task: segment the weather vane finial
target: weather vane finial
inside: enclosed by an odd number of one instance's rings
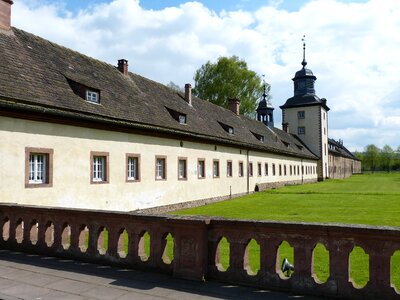
[[[302,64],[304,69],[307,64],[305,57],[306,42],[305,41],[305,36],[304,34],[302,39],[303,45],[303,59]]]
[[[264,101],[266,98],[266,85],[265,78],[265,74],[262,74],[263,80],[263,89],[264,87],[263,97]]]

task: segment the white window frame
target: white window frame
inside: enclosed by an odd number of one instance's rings
[[[238,176],[240,177],[244,177],[244,165],[242,161],[240,161],[238,167]]]
[[[227,177],[232,177],[233,173],[233,164],[231,160],[228,160],[227,163]]]
[[[213,178],[219,178],[220,176],[220,169],[219,160],[213,160]]]
[[[139,180],[139,157],[137,156],[128,156],[127,159],[127,180],[130,181],[135,181]]]
[[[206,177],[205,168],[205,159],[198,159],[197,167],[198,173],[198,178],[200,179],[204,179]]]
[[[178,178],[179,180],[183,180],[187,179],[187,159],[185,158],[179,158],[178,161]]]
[[[106,168],[105,163],[106,165],[106,157],[104,156],[97,156],[95,155],[94,154],[92,164],[93,162],[93,168],[92,181],[95,182],[103,182],[106,180],[106,176],[105,172]]]
[[[29,184],[43,184],[47,182],[47,154],[37,153],[31,153],[29,156]]]
[[[156,167],[155,165],[156,170],[155,170],[156,172],[155,177],[156,175],[156,180],[165,180],[166,178],[166,158],[162,157],[157,157],[156,160]]]
[[[99,103],[99,93],[92,90],[86,90],[86,101],[93,103]]]
[[[305,135],[305,131],[306,133],[305,128],[304,126],[300,126],[299,128],[298,126],[298,135]]]
[[[187,122],[187,116],[184,114],[179,114],[178,119],[179,123],[182,124],[186,124]]]

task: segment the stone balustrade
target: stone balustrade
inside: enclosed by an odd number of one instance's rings
[[[137,215],[125,213],[71,209],[67,209],[0,204],[0,216],[2,232],[0,239],[1,248],[80,260],[89,262],[168,273],[176,277],[195,280],[214,280],[229,283],[297,293],[343,298],[362,299],[400,299],[400,296],[391,284],[391,258],[394,252],[400,249],[400,230],[396,228],[313,224],[258,221],[234,220],[215,218]],[[363,288],[355,287],[349,275],[349,255],[355,246],[361,247],[369,256],[369,281]],[[322,244],[329,252],[329,278],[322,284],[314,274],[313,250],[317,244]],[[284,240],[294,248],[294,262],[295,270],[291,277],[287,277],[281,272],[278,262],[278,249]],[[248,271],[248,245],[250,240],[256,240],[260,247],[260,268],[256,274]],[[219,245],[224,236],[229,242],[229,268],[222,270],[219,263],[220,250]],[[173,260],[167,256],[167,235],[173,236]],[[146,253],[144,238],[147,233],[150,238],[150,253]]]

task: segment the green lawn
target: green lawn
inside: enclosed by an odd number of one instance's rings
[[[173,212],[172,214],[185,215],[195,215],[218,216],[229,218],[264,220],[314,222],[400,226],[400,173],[381,173],[373,174],[356,175],[344,180],[329,180],[319,183],[285,187],[278,189],[256,193],[251,195],[205,206]],[[368,257],[361,248],[356,247],[350,256],[351,276],[357,284],[363,286],[368,280]],[[315,250],[315,271],[321,281],[325,281],[329,275],[329,260],[327,251],[321,244]],[[400,252],[396,252],[392,259],[392,281],[400,288]],[[250,246],[250,264],[253,271],[259,269],[259,248],[254,241]],[[226,268],[229,263],[229,258],[228,242],[224,240],[221,245],[221,264]],[[286,243],[280,246],[280,255],[281,261],[286,256],[293,264],[293,249]]]

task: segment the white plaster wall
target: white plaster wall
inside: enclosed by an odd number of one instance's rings
[[[305,127],[305,135],[298,135],[301,140],[317,155],[321,156],[321,169],[323,178],[329,177],[328,176],[328,116],[326,110],[321,106],[309,106],[284,109],[284,118],[283,123],[289,123],[289,132],[296,134],[298,134],[298,127]],[[305,119],[298,119],[298,111],[305,111]]]
[[[247,192],[247,160],[253,161],[253,177],[249,178],[249,190],[254,191],[256,183],[301,180],[302,175],[289,175],[289,164],[317,166],[315,161],[287,157],[274,154],[261,153],[228,147],[218,145],[215,151],[215,144],[207,144],[184,141],[181,148],[179,140],[62,125],[2,117],[0,117],[0,186],[1,201],[37,205],[127,211],[227,195]],[[53,149],[53,187],[25,188],[25,147],[46,148]],[[109,152],[109,184],[90,184],[90,151]],[[126,182],[126,153],[140,154],[140,182]],[[155,181],[155,155],[167,156],[167,181]],[[178,180],[178,157],[187,157],[187,180]],[[197,171],[197,158],[206,158],[206,178],[198,180]],[[212,173],[213,159],[220,159],[220,178],[213,178]],[[226,177],[227,160],[232,160],[233,177]],[[279,176],[279,164],[287,164],[287,176]],[[243,177],[238,176],[239,161],[243,161],[245,173]],[[262,163],[262,176],[257,176],[257,162]],[[303,175],[304,179],[317,179],[317,174]],[[269,168],[269,176],[265,176],[264,165],[267,161]],[[272,176],[272,163],[276,164],[276,176]]]

